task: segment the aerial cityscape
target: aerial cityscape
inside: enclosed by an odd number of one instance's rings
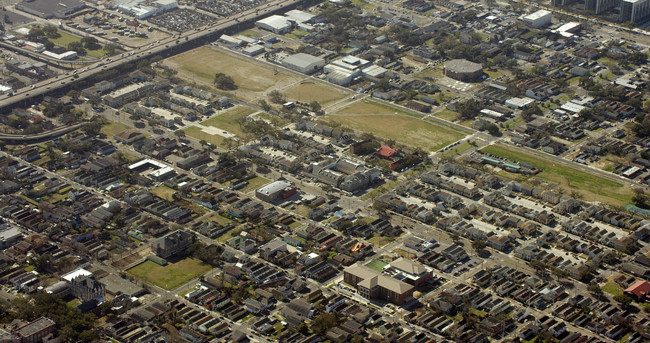
[[[444,342],[636,343],[650,340],[650,0],[0,0],[0,343],[129,342],[285,342],[289,343]]]

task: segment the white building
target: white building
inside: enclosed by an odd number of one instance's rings
[[[307,54],[303,53],[299,53],[287,57],[282,61],[282,65],[287,68],[306,74],[310,74],[315,72],[319,70],[323,67],[325,63],[324,59]]]
[[[521,19],[529,26],[535,28],[539,28],[550,24],[551,20],[552,12],[545,10],[540,10],[525,16]]]
[[[74,51],[67,51],[63,53],[59,54],[52,52],[48,51],[44,51],[43,54],[50,57],[61,60],[71,60],[76,58],[78,54]]]
[[[364,68],[371,65],[369,61],[353,56],[347,56],[333,61],[324,67],[324,71],[328,73],[327,80],[332,83],[345,86],[351,83],[354,79],[356,77],[361,75]]]
[[[255,26],[265,30],[280,34],[289,32],[291,30],[292,26],[290,22],[286,17],[278,15],[272,15],[272,16],[259,20],[255,22]]]

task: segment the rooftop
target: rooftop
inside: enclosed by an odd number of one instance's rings
[[[482,70],[483,68],[481,64],[472,62],[464,59],[455,59],[449,61],[445,63],[445,68],[450,71],[455,72],[474,73]]]

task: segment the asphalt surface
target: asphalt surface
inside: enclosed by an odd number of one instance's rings
[[[198,30],[190,31],[158,41],[147,46],[137,48],[130,52],[104,59],[96,63],[69,73],[39,82],[33,85],[16,90],[12,96],[6,94],[0,95],[0,109],[9,106],[69,85],[77,81],[90,77],[99,72],[117,67],[123,64],[152,56],[174,48],[179,45],[208,36],[250,20],[266,16],[275,11],[299,3],[299,0],[276,0],[238,14],[218,20],[213,24]]]

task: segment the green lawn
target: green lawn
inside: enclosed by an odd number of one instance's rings
[[[450,110],[444,109],[444,110],[431,114],[435,117],[443,119],[449,121],[454,121],[459,117],[459,113]]]
[[[254,37],[259,34],[258,33],[258,32],[252,29],[248,29],[248,30],[243,31],[237,34],[240,35],[241,35],[249,37]]]
[[[384,267],[385,266],[389,264],[385,262],[378,259],[376,259],[374,260],[365,266],[367,267],[374,270],[378,272],[382,272]]]
[[[244,192],[247,192],[255,190],[270,182],[271,181],[263,177],[257,176],[253,178],[249,180],[248,179],[248,184],[240,191]]]
[[[416,118],[408,116],[396,114],[379,113],[373,114],[362,114],[364,113],[345,115],[346,110],[339,115],[332,115],[328,116],[329,120],[337,122],[359,131],[369,132],[381,138],[394,140],[399,143],[413,147],[419,147],[426,151],[436,151],[443,147],[464,137],[465,134],[450,128],[446,127]]]
[[[215,146],[220,147],[225,138],[225,137],[219,135],[215,135],[209,134],[203,131],[200,127],[194,126],[190,126],[183,129],[182,130],[186,135],[194,138],[198,140],[203,140]]]
[[[191,258],[186,258],[175,263],[170,263],[165,266],[161,266],[153,262],[148,260],[128,270],[128,273],[141,279],[167,290],[172,290],[186,283],[191,280],[204,274],[212,268],[208,265],[197,259]]]
[[[241,229],[239,228],[234,228],[229,231],[216,239],[216,241],[223,243],[239,234],[241,231]]]
[[[360,199],[364,201],[380,195],[381,194],[387,191],[396,185],[399,182],[396,180],[391,180],[367,193],[363,195]]]
[[[468,143],[469,142],[465,142],[461,144],[446,152],[440,156],[441,158],[450,157],[454,157],[458,155],[459,155],[466,150],[471,148],[473,146]]]
[[[215,222],[222,225],[226,225],[232,223],[232,220],[229,219],[218,214],[216,214],[212,216],[207,220]]]
[[[295,220],[288,226],[291,230],[294,230],[298,228],[303,225],[303,223],[299,221]]]
[[[581,190],[584,194],[585,199],[600,201],[616,205],[621,205],[629,201],[633,194],[631,189],[620,184],[601,177],[589,174],[575,169],[568,166],[560,165],[543,158],[516,151],[514,147],[506,147],[494,145],[480,150],[513,161],[517,161],[528,162],[543,171],[536,175],[548,181],[557,183],[567,189],[575,188]],[[520,175],[512,175],[516,178]]]
[[[623,289],[619,285],[614,282],[609,282],[602,287],[602,291],[606,293],[608,293],[614,296],[623,294]]]
[[[151,189],[151,193],[163,199],[171,202],[175,199],[171,196],[177,191],[173,189],[166,186],[158,186],[158,187]]]
[[[373,237],[368,240],[369,244],[370,243],[377,248],[381,247],[394,241],[394,239],[390,237],[383,236],[378,233],[373,233]]]
[[[59,35],[61,35],[57,38],[49,38],[47,39],[56,45],[67,48],[68,44],[72,42],[78,41],[81,39],[64,32],[60,31],[58,31]]]
[[[208,119],[201,122],[202,125],[207,126],[212,126],[229,132],[235,134],[239,136],[243,136],[240,126],[236,121],[237,120],[251,114],[255,112],[255,110],[251,108],[243,106],[238,106],[221,113],[219,113],[214,115]]]
[[[68,44],[72,42],[78,41],[82,40],[79,38],[71,35],[62,31],[58,31],[60,36],[57,38],[49,38],[47,39],[56,45],[67,48]],[[96,50],[92,50],[86,49],[87,55],[92,57],[99,58],[103,57],[107,52],[102,48]]]
[[[102,126],[100,133],[101,133],[106,136],[106,137],[111,138],[116,134],[124,131],[130,128],[127,125],[117,122],[110,121],[109,124]]]

